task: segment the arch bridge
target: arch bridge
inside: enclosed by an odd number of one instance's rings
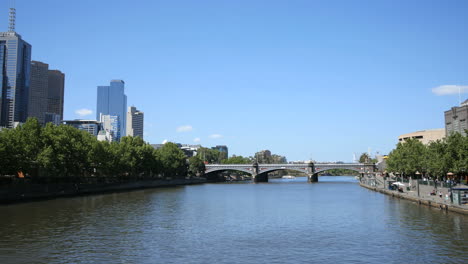
[[[244,172],[252,176],[253,182],[268,182],[268,173],[279,170],[292,170],[304,173],[308,176],[308,182],[318,182],[318,173],[328,170],[335,169],[345,169],[355,171],[361,174],[371,173],[375,171],[376,166],[372,163],[305,163],[283,164],[261,164],[255,163],[253,164],[209,164],[205,165],[205,174],[221,171],[231,170]]]

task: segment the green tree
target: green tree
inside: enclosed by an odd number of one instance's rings
[[[202,160],[212,164],[215,163],[215,164],[220,163],[224,159],[225,155],[225,153],[221,153],[221,152],[215,149],[211,149],[202,147],[200,148],[199,148],[197,152],[197,156]]]
[[[189,175],[193,177],[194,176],[198,177],[203,175],[205,171],[205,165],[203,161],[197,156],[194,156],[189,158],[189,169],[188,171]]]
[[[359,158],[359,162],[362,163],[369,163],[370,161],[370,155],[369,157],[368,153],[362,153]]]
[[[12,175],[20,171],[29,174],[37,169],[37,158],[39,153],[43,147],[41,140],[42,131],[42,127],[35,118],[29,118],[24,124],[12,129],[5,129],[0,132],[0,156],[1,160],[0,167],[0,173]]]
[[[95,138],[88,133],[66,125],[56,126],[49,122],[43,130],[42,137],[42,142],[44,146],[38,157],[38,162],[50,178],[51,177],[77,177],[89,175],[92,171],[91,160],[89,155],[92,151],[92,142],[96,140]]]
[[[187,170],[186,157],[182,150],[179,149],[176,144],[171,142],[167,142],[162,148],[158,149],[156,155],[160,163],[161,167],[161,171],[164,177],[168,177],[179,178],[185,177],[187,174]]]
[[[425,167],[422,172],[428,176],[435,178],[439,176],[446,175],[449,169],[449,163],[446,158],[447,144],[445,140],[436,140],[438,141],[433,141],[428,144],[425,159]]]
[[[251,164],[253,162],[251,158],[247,158],[247,157],[233,155],[231,158],[226,159],[221,162],[224,164]]]

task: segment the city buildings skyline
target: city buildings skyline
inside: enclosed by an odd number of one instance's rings
[[[398,0],[391,3],[374,2],[363,5],[346,3],[341,7],[325,2],[309,3],[305,1],[267,5],[254,1],[246,8],[246,3],[203,3],[180,6],[170,2],[156,4],[145,0],[140,7],[123,3],[111,6],[104,2],[95,3],[91,11],[81,2],[51,3],[18,0],[17,9],[21,10],[18,25],[24,38],[34,45],[34,59],[52,64],[67,73],[67,82],[65,119],[95,117],[96,86],[113,78],[120,78],[136,89],[126,91],[130,101],[145,111],[145,140],[156,143],[165,141],[202,143],[206,145],[227,144],[231,153],[247,155],[261,149],[270,149],[288,156],[292,160],[351,160],[352,154],[365,152],[369,148],[385,154],[394,148],[396,136],[412,131],[443,126],[444,116],[440,114],[456,104],[457,98],[446,85],[461,87],[462,96],[468,81],[464,61],[468,39],[463,32],[467,19],[462,11],[468,7],[466,3],[417,3],[409,5],[404,1]],[[132,48],[132,38],[110,41],[114,37],[135,34],[135,28],[146,48]],[[110,9],[115,13],[127,13],[129,20],[104,19],[102,14]],[[75,39],[81,35],[93,40],[92,45],[84,45]],[[210,13],[213,9],[228,19],[220,21]],[[0,28],[6,28],[7,19],[0,19]],[[432,14],[444,10],[436,20]],[[192,130],[177,130],[181,125]],[[311,16],[309,10],[315,10],[317,15]],[[180,104],[180,98],[189,98]]]

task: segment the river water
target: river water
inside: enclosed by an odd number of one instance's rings
[[[267,183],[233,183],[211,184],[141,190],[108,194],[76,197],[0,206],[0,264],[12,263],[322,263],[326,262],[357,263],[468,263],[468,217],[418,205],[408,201],[400,200],[360,187],[352,177],[324,177],[319,177],[319,183],[309,184],[304,177],[293,180],[274,179]]]

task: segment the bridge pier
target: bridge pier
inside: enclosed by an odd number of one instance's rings
[[[308,182],[314,183],[312,182],[318,182],[318,173],[313,174],[309,175],[308,176]]]
[[[252,177],[254,182],[256,183],[261,182],[268,182],[268,174],[266,173],[262,173],[264,174],[259,174],[255,175]]]

